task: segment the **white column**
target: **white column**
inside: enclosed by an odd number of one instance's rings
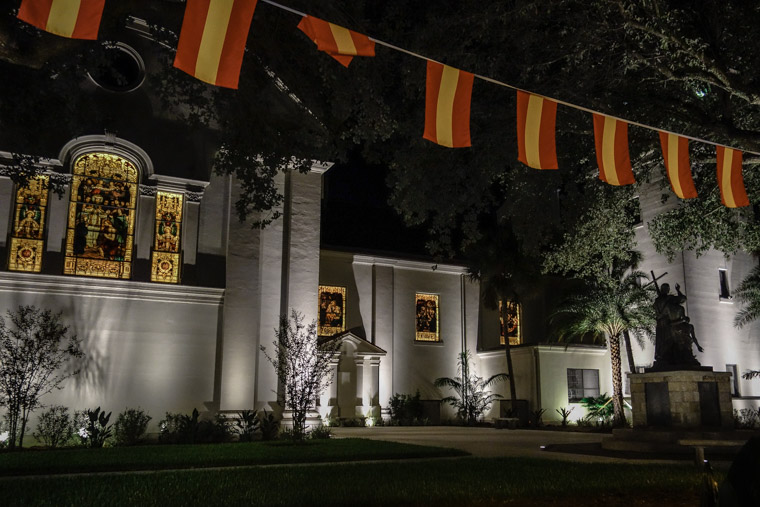
[[[370,378],[369,401],[370,409],[373,416],[380,416],[379,384],[379,379],[380,357],[372,357],[370,360]]]
[[[368,407],[368,400],[364,388],[366,384],[364,381],[364,374],[365,370],[364,365],[364,357],[355,359],[356,369],[356,389],[357,401],[361,400],[361,405],[357,405],[356,410],[356,416],[364,416]]]

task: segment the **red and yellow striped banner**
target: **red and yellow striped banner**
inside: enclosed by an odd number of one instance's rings
[[[365,35],[308,15],[303,17],[298,26],[317,46],[318,50],[326,52],[347,68],[354,56],[375,56],[375,42]]]
[[[681,136],[675,134],[663,132],[659,132],[660,141],[661,145],[666,169],[672,190],[679,198],[684,199],[696,198],[697,194],[691,173],[689,155],[688,140]]]
[[[558,169],[556,150],[555,133],[557,102],[543,97],[517,90],[517,126],[518,148],[518,160],[529,167],[536,169]]]
[[[207,83],[230,88],[237,88],[247,37],[257,0],[188,0],[181,30],[174,66]]]
[[[467,147],[471,146],[470,133],[469,129],[471,97],[474,78],[473,74],[428,60],[427,67],[425,129],[422,137],[440,145],[452,148]]]
[[[63,37],[81,39],[96,40],[104,7],[105,0],[23,0],[19,9],[18,18],[40,29]]]
[[[597,161],[600,171],[599,176],[601,180],[612,185],[619,186],[635,183],[628,150],[628,126],[626,122],[604,115],[593,113],[593,118]]]
[[[744,185],[742,173],[742,152],[722,146],[717,146],[717,177],[721,194],[721,200],[724,205],[728,207],[733,208],[749,206],[749,202]]]

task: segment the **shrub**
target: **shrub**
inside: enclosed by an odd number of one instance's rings
[[[589,397],[581,399],[581,403],[588,411],[587,419],[594,422],[597,426],[603,426],[611,424],[614,411],[613,404],[610,397],[605,393],[597,397]]]
[[[114,426],[114,437],[116,445],[124,445],[122,446],[136,445],[142,441],[146,432],[148,423],[152,418],[139,408],[135,409],[128,408],[119,414],[116,422]]]
[[[733,412],[735,427],[739,429],[754,429],[760,427],[760,409],[756,410],[751,408],[745,408],[740,410],[734,409]]]
[[[201,419],[197,408],[190,415],[177,413],[166,413],[165,419],[159,422],[159,442],[170,444],[217,443],[229,441],[231,437],[231,431],[229,421],[222,414],[216,414],[213,419]]]
[[[262,440],[273,440],[277,439],[280,428],[280,424],[274,414],[265,410],[259,415],[260,419],[260,428],[262,435]]]
[[[534,427],[539,427],[543,425],[542,417],[546,410],[547,409],[540,408],[539,409],[531,412],[529,424]]]
[[[60,405],[54,405],[40,415],[37,427],[37,431],[33,433],[33,437],[47,446],[53,448],[66,445],[70,441],[73,436],[74,428],[72,419],[68,412],[68,408]]]
[[[313,440],[328,439],[332,437],[332,431],[330,427],[320,424],[309,432],[309,438]]]
[[[392,396],[389,401],[390,416],[392,425],[412,425],[413,421],[421,419],[423,414],[423,407],[420,398],[420,393],[418,389],[414,396],[410,395],[397,393]]]
[[[112,425],[108,424],[111,416],[111,411],[107,414],[98,407],[94,410],[86,409],[87,410],[75,413],[75,422],[77,434],[83,446],[94,448],[102,448],[107,440],[112,434]]]
[[[238,436],[239,442],[249,442],[255,440],[255,438],[260,429],[260,419],[259,419],[257,410],[244,410],[238,413],[238,417],[235,422],[233,430]]]
[[[562,407],[554,410],[562,417],[562,419],[561,423],[562,427],[566,427],[568,423],[568,419],[570,414],[574,409],[576,407],[570,407],[572,408],[568,409],[566,407]]]

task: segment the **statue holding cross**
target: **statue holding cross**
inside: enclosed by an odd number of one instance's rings
[[[687,298],[681,291],[679,285],[675,284],[676,294],[670,294],[670,285],[665,283],[658,287],[657,280],[663,277],[665,273],[659,277],[655,277],[652,271],[652,279],[658,294],[654,302],[654,307],[656,314],[655,362],[652,368],[659,369],[668,369],[672,367],[697,367],[701,365],[692,352],[692,344],[696,345],[699,352],[704,352],[696,338],[694,327],[686,315],[683,305]]]

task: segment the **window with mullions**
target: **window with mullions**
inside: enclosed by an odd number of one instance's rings
[[[116,155],[103,153],[90,153],[79,157],[74,161],[67,229],[64,270],[64,274],[123,279],[130,279],[134,237],[134,227],[139,176],[137,168],[129,161]]]
[[[572,403],[580,402],[583,398],[599,396],[599,370],[595,369],[575,369],[567,368],[568,401]]]
[[[49,181],[48,176],[39,176],[28,181],[28,185],[24,187],[19,186],[16,191],[13,224],[11,232],[9,254],[8,269],[13,271],[40,272],[41,268],[44,246],[44,227],[47,204]]]
[[[500,338],[500,344],[505,345],[505,332],[509,339],[509,345],[518,345],[522,343],[520,312],[521,309],[519,304],[511,301],[507,301],[506,306],[507,322],[505,327],[502,315],[502,302],[499,301]]]
[[[179,283],[180,279],[181,256],[180,241],[183,207],[183,194],[163,192],[159,191],[156,196],[155,235],[152,256],[151,281],[169,283]]]

